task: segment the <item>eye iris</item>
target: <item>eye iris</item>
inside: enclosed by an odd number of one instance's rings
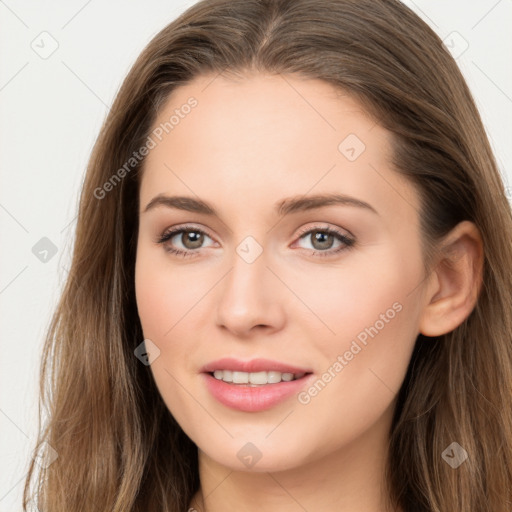
[[[201,247],[204,238],[204,234],[202,233],[191,231],[186,231],[182,233],[181,240],[184,246],[188,249],[195,249]]]
[[[333,239],[334,239],[333,235],[324,231],[313,231],[312,233],[313,243],[313,247],[320,249],[329,249],[332,245]],[[320,242],[320,247],[315,247],[315,242]]]

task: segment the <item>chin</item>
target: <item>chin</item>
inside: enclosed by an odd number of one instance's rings
[[[210,442],[216,446],[214,450],[199,448],[216,463],[235,471],[241,471],[258,473],[290,470],[308,463],[307,454],[311,455],[310,451],[305,450],[302,442],[295,441],[287,446],[279,442],[275,443],[264,437],[269,433],[267,431],[259,436],[245,436],[233,439],[226,443]]]

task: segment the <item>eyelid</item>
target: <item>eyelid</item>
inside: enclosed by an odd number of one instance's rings
[[[213,240],[216,239],[204,228],[189,224],[180,225],[174,226],[167,228],[159,235],[157,235],[155,242],[160,242],[169,235],[174,235],[180,232],[185,231],[193,231],[201,233],[206,235]]]
[[[298,238],[302,237],[303,235],[312,231],[329,231],[348,238],[355,239],[354,235],[349,231],[344,228],[340,228],[336,226],[330,226],[325,223],[317,223],[316,225],[305,227],[300,229],[297,235]],[[346,234],[341,232],[342,229],[346,232]]]

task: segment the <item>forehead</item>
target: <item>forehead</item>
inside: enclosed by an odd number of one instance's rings
[[[231,140],[237,142],[236,149],[250,155],[256,153],[264,145],[266,153],[257,155],[261,160],[270,149],[292,150],[297,154],[311,154],[311,148],[317,148],[321,140],[334,151],[338,150],[338,143],[349,133],[358,135],[360,139],[368,138],[367,133],[376,127],[376,122],[366,113],[361,104],[347,94],[320,80],[299,78],[295,76],[282,75],[250,74],[244,77],[230,78],[212,75],[202,76],[187,84],[176,88],[161,108],[154,127],[163,126],[174,116],[182,110],[189,112],[179,118],[175,116],[172,125],[173,138],[177,145],[181,133],[185,138],[194,130],[197,141],[207,150],[222,146],[225,151],[227,143],[225,133],[229,134]],[[371,140],[386,139],[386,132],[382,129],[376,129]],[[198,103],[192,110],[186,107],[192,97]],[[300,140],[300,145],[289,144]]]
[[[408,205],[397,205],[397,198],[408,196],[410,207],[416,200],[409,184],[390,168],[391,154],[391,135],[369,116],[358,101],[323,81],[286,76],[255,74],[235,79],[212,75],[205,75],[175,89],[162,107],[153,126],[160,138],[153,136],[156,145],[146,158],[141,187],[141,204],[160,192],[213,197],[219,202],[245,209],[250,206],[255,210],[274,203],[284,196],[309,193],[338,192],[353,195],[371,203],[378,202],[383,208],[400,209],[403,215]]]

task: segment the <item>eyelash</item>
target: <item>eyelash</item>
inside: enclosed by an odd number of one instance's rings
[[[334,250],[318,251],[313,251],[313,255],[321,257],[326,257],[331,256],[345,250],[352,248],[355,243],[354,239],[348,237],[337,230],[332,228],[319,226],[305,229],[298,234],[298,239],[302,238],[306,235],[316,231],[335,236],[344,244]],[[160,244],[164,244],[178,233],[191,232],[203,234],[211,238],[206,232],[193,226],[182,226],[164,232],[164,233],[157,238],[156,243]],[[198,250],[193,250],[183,251],[183,250],[165,246],[164,248],[167,252],[184,257],[192,257]]]

